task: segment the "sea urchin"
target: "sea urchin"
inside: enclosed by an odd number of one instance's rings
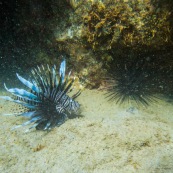
[[[14,102],[21,105],[28,110],[18,115],[23,116],[29,118],[29,121],[15,127],[16,128],[27,125],[32,124],[32,126],[28,129],[34,128],[44,130],[49,130],[64,123],[67,117],[72,113],[76,113],[80,106],[78,102],[74,99],[80,95],[80,91],[79,91],[71,97],[67,95],[71,90],[72,85],[75,80],[70,78],[70,72],[66,77],[65,73],[66,67],[66,62],[67,61],[63,60],[60,65],[59,74],[56,70],[56,65],[50,69],[48,64],[46,69],[43,65],[39,67],[39,66],[31,71],[31,75],[33,79],[29,81],[25,79],[17,74],[18,79],[26,86],[32,91],[27,91],[23,89],[14,88],[8,89],[4,83],[5,88],[8,92],[12,93],[13,97],[5,96],[0,96],[0,98],[10,101]]]
[[[114,99],[120,104],[126,101],[134,100],[137,104],[141,104],[146,106],[151,102],[155,100],[152,91],[154,85],[153,80],[155,76],[155,71],[147,64],[146,60],[136,60],[131,62],[125,63],[121,63],[116,66],[115,71],[111,79],[108,80],[108,88],[107,86],[108,91],[108,95],[106,96],[110,98],[110,100]]]

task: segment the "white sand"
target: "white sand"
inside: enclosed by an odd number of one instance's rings
[[[20,124],[26,120],[22,117],[8,116],[1,116],[0,137],[0,173],[16,173],[20,172],[31,173],[84,173],[173,173],[173,103],[168,103],[164,101],[160,101],[147,108],[142,107],[134,109],[134,112],[127,111],[130,106],[126,105],[120,106],[113,102],[108,102],[105,98],[104,93],[99,91],[90,91],[86,90],[81,95],[78,100],[82,105],[82,113],[83,117],[69,120],[61,126],[48,133],[34,130],[28,133],[24,133],[25,129],[21,128],[14,131],[9,130],[14,126]],[[8,102],[0,100],[0,113],[7,113],[14,105]]]

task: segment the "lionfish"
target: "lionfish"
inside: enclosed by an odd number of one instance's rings
[[[6,96],[0,96],[0,98],[19,104],[26,108],[27,111],[25,111],[17,115],[26,117],[30,120],[13,128],[15,129],[22,126],[31,125],[29,129],[35,128],[38,130],[49,130],[64,123],[67,118],[72,114],[76,114],[80,106],[78,102],[74,100],[81,94],[80,90],[71,97],[67,94],[72,91],[72,86],[75,79],[70,78],[71,70],[68,75],[65,74],[66,68],[66,62],[64,58],[60,65],[59,73],[58,74],[55,64],[51,70],[48,64],[46,68],[42,65],[35,68],[31,70],[31,76],[33,79],[29,81],[25,79],[18,74],[16,74],[18,79],[26,86],[31,90],[27,91],[24,89],[14,88],[8,89],[4,83],[5,89],[13,95],[12,97]]]

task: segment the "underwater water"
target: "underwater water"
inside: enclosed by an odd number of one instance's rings
[[[108,51],[101,48],[96,50],[91,48],[82,37],[72,35],[79,30],[79,27],[75,27],[78,17],[78,10],[84,6],[89,12],[91,3],[99,3],[96,1],[72,1],[62,1],[28,2],[16,1],[12,7],[9,2],[1,3],[3,15],[6,18],[0,22],[2,23],[0,42],[1,46],[0,65],[0,116],[1,120],[0,133],[0,172],[4,173],[13,172],[17,172],[88,173],[173,173],[173,101],[171,92],[173,71],[172,61],[172,57],[167,49],[161,50],[156,54],[146,52],[142,53],[137,57],[135,53],[128,57],[132,58],[130,62],[123,58],[125,55],[124,49],[116,54],[121,55],[119,59],[115,58],[110,63],[108,59],[98,59],[97,55],[102,56],[111,56],[115,53],[113,48]],[[42,129],[35,128],[28,130],[30,126],[24,126],[15,129],[15,127],[24,123],[31,119],[28,114],[25,116],[17,116],[24,112],[29,112],[30,110],[43,111],[39,115],[42,119],[46,118],[46,124],[41,122],[44,128]],[[52,106],[56,107],[57,116],[62,115],[68,118],[59,125],[54,126],[57,120],[51,108]],[[73,111],[73,107],[69,106],[72,101],[78,109],[78,102],[81,107],[76,111],[78,116],[71,118],[69,112]],[[15,100],[21,101],[35,107],[34,109],[30,109],[13,102]],[[58,91],[65,92],[69,97],[64,100],[60,97],[58,102],[54,97],[59,96]],[[67,29],[66,36],[62,34],[60,40],[58,32],[58,38],[54,38],[61,27]],[[75,40],[78,45],[85,45],[87,50],[81,51],[84,48],[76,46]],[[9,96],[13,101],[6,101],[3,96]],[[56,75],[52,69],[53,63],[56,65]],[[80,90],[81,94],[75,98],[72,97]],[[48,63],[50,67],[41,70],[42,63],[45,68]],[[23,89],[29,92],[29,96],[25,93],[19,89]],[[66,60],[65,73],[62,64]],[[45,128],[50,126],[49,121],[53,124],[51,129]],[[39,68],[32,74],[31,72],[33,68]],[[144,58],[144,61],[136,61],[138,58]],[[67,91],[67,88],[73,89],[72,93]],[[72,27],[69,23],[73,21],[75,23]],[[100,67],[98,63],[106,63]],[[171,45],[166,45],[170,51]],[[87,55],[92,56],[93,59],[89,59]],[[33,94],[37,97],[35,100],[31,94]],[[37,101],[45,104],[38,105]],[[4,84],[5,83],[8,89],[5,89]],[[170,68],[165,71],[169,64]],[[15,76],[17,72],[20,77]],[[105,30],[109,31],[110,26]],[[70,98],[75,99],[74,103]],[[165,55],[169,55],[167,60]],[[10,11],[14,8],[15,12]],[[105,3],[109,1],[101,1]],[[50,101],[48,105],[46,101]]]

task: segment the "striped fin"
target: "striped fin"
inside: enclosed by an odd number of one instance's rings
[[[40,73],[40,69],[39,67],[37,71],[37,69],[33,69],[31,72],[33,76],[34,77],[36,82],[42,90],[42,92],[47,93],[48,91],[49,86],[48,83],[47,79],[46,77],[44,81],[43,77],[44,79],[44,73],[42,74]],[[44,68],[43,64],[42,66],[43,72],[45,71]]]
[[[14,88],[8,89],[5,84],[4,82],[4,86],[7,91],[15,95],[17,95],[30,98],[31,99],[36,99],[37,97],[37,96],[23,89]]]
[[[49,80],[49,90],[50,88],[49,97],[51,93],[53,88],[53,81],[52,77],[53,77],[52,73],[48,64],[47,63],[48,72],[49,78],[48,76]]]
[[[29,118],[35,115],[36,115],[36,111],[32,111],[28,112],[25,112],[21,114],[20,115],[20,116],[29,117]]]
[[[50,126],[51,125],[51,121],[49,121],[46,125],[44,129],[45,130],[47,130]]]
[[[16,73],[17,76],[20,81],[29,88],[34,91],[38,93],[40,92],[38,88],[39,87],[37,87],[30,82],[18,75],[18,73]]]
[[[57,87],[58,85],[58,83],[56,71],[56,66],[54,65],[53,69],[52,67],[52,72],[54,84],[54,87]]]
[[[25,107],[31,109],[35,109],[36,107],[36,106],[25,103],[19,100],[15,100],[8,96],[0,96],[0,98],[1,98],[8,101],[14,102],[18,104],[20,104]]]
[[[6,96],[0,96],[0,98],[8,101],[12,101],[13,103],[14,99],[10,98],[12,97]]]
[[[2,113],[4,114],[0,114],[1,115],[6,116],[10,116],[19,115],[21,113]]]
[[[81,93],[81,90],[80,90],[72,96],[72,99],[74,99],[78,97]]]
[[[29,125],[30,124],[36,121],[41,119],[41,117],[39,116],[37,117],[35,117],[28,121],[20,125],[16,126],[10,130],[14,130],[23,126]]]
[[[21,116],[29,117],[29,118],[35,115],[36,115],[36,111],[29,111],[31,112],[17,113],[8,113],[2,114],[0,115],[8,116],[12,116],[16,115]]]
[[[59,71],[60,77],[62,77],[62,83],[64,83],[65,75],[66,63],[65,58],[61,63]]]
[[[17,99],[25,102],[29,102],[30,101],[31,102],[38,103],[42,102],[39,100],[35,100],[25,97],[18,95],[14,95],[17,96]]]
[[[38,125],[39,125],[40,122],[38,120],[38,123],[36,123],[32,126],[28,128],[30,129],[26,129],[25,132],[26,133],[30,132],[30,130],[34,128]]]
[[[25,107],[29,109],[35,109],[36,107],[36,106],[24,103],[18,100],[14,100],[14,102],[20,104]]]

